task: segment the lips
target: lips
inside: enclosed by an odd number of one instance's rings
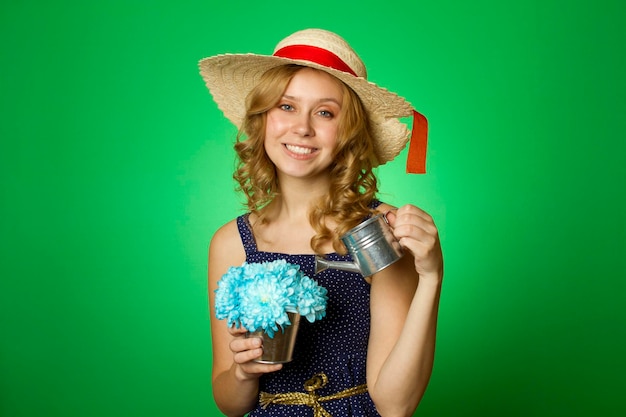
[[[312,153],[318,149],[315,148],[298,146],[296,145],[285,144],[285,147],[291,152],[298,155],[308,155]]]

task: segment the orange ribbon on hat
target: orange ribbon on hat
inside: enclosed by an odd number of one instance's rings
[[[340,71],[348,73],[356,77],[357,75],[342,59],[333,53],[325,49],[309,45],[288,45],[274,52],[273,56],[284,58],[298,60],[305,60]],[[413,124],[408,153],[407,160],[406,172],[418,174],[425,173],[428,127],[427,118],[413,109]]]
[[[413,124],[407,159],[406,171],[409,173],[422,174],[426,172],[426,155],[428,131],[428,123],[426,117],[414,110],[413,113]]]

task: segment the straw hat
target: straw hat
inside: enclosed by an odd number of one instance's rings
[[[351,88],[359,96],[370,120],[376,156],[379,164],[383,164],[395,158],[409,142],[409,129],[398,118],[413,116],[413,131],[406,171],[417,173],[425,173],[425,162],[427,131],[426,118],[415,110],[405,99],[367,80],[366,68],[357,54],[344,39],[334,33],[319,29],[307,29],[297,32],[280,41],[271,56],[254,54],[224,54],[202,59],[199,63],[200,73],[218,106],[224,114],[237,128],[241,127],[246,111],[245,101],[248,94],[258,82],[263,73],[272,68],[288,64],[297,64],[325,71],[339,79]]]

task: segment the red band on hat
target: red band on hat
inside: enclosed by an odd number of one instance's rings
[[[305,60],[327,67],[351,74],[356,77],[357,75],[350,67],[335,54],[325,49],[308,45],[291,45],[282,48],[276,51],[273,56],[290,59],[299,60]]]
[[[413,124],[411,137],[407,159],[407,164],[406,171],[409,173],[421,174],[425,173],[427,143],[428,127],[427,119],[421,114],[416,111],[413,111]]]

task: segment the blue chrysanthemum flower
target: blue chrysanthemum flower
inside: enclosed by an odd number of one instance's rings
[[[274,332],[277,331],[279,326],[284,327],[290,324],[286,311],[293,311],[297,308],[292,303],[290,296],[294,290],[286,285],[283,281],[274,276],[269,275],[259,280],[248,282],[242,290],[240,302],[240,308],[241,320],[244,327],[250,331],[255,331],[262,329],[272,337]]]
[[[289,264],[284,259],[271,262],[255,263],[245,263],[240,267],[231,267],[222,277],[218,283],[215,299],[216,318],[221,319],[226,319],[229,326],[235,325],[238,329],[242,325],[250,332],[262,330],[272,338],[277,331],[282,330],[291,324],[287,313],[297,313],[307,318],[310,322],[321,319],[325,316],[327,297],[327,291],[313,280],[302,273],[298,265]]]
[[[243,272],[240,268],[232,267],[222,277],[218,283],[218,288],[216,291],[215,301],[216,317],[219,319],[226,319],[229,326],[240,326],[239,317],[240,317],[239,304],[239,290]]]
[[[302,276],[298,290],[298,299],[297,304],[299,314],[305,317],[310,322],[321,319],[325,316],[326,312],[327,292],[326,288],[320,286],[313,280],[307,276]]]

